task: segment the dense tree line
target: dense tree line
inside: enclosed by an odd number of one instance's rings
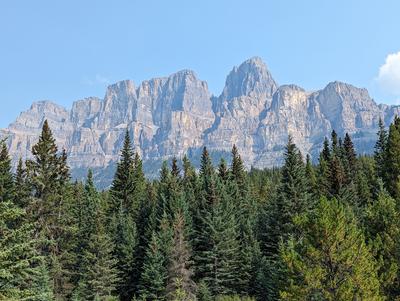
[[[157,180],[146,180],[139,154],[133,150],[128,130],[112,184],[108,191],[97,191],[90,169],[84,183],[71,180],[65,151],[59,151],[46,120],[38,142],[32,148],[32,160],[20,161],[14,174],[5,141],[0,142],[0,300],[26,300],[39,301],[62,300],[162,300],[184,301],[283,300],[400,300],[400,118],[396,118],[387,130],[381,121],[373,156],[357,156],[350,135],[339,137],[335,131],[325,140],[317,163],[313,164],[309,156],[304,158],[290,136],[285,149],[284,163],[281,168],[247,171],[237,149],[234,145],[230,162],[223,160],[215,167],[207,150],[203,150],[200,168],[196,169],[187,157],[163,164]]]

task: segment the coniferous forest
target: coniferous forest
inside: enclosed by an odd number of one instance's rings
[[[37,144],[33,146],[31,159],[20,161],[14,173],[5,140],[0,145],[0,300],[26,300],[39,301],[62,300],[80,301],[89,300],[138,300],[204,301],[255,300],[308,300],[323,301],[400,300],[400,118],[396,118],[387,130],[381,121],[373,156],[357,155],[349,134],[339,137],[334,131],[324,142],[318,159],[314,165],[309,156],[304,157],[289,136],[285,151],[283,167],[272,169],[247,171],[236,147],[232,148],[231,160],[214,166],[207,148],[203,150],[200,169],[196,169],[187,157],[163,164],[157,180],[148,180],[144,175],[141,158],[133,149],[128,130],[111,187],[105,191],[97,191],[90,169],[84,182],[73,181],[70,176],[66,152],[58,149],[49,125],[45,122]]]

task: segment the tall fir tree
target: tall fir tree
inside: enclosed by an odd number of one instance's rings
[[[42,258],[37,250],[38,245],[38,241],[33,235],[34,228],[32,223],[27,220],[25,210],[16,206],[12,201],[4,201],[0,203],[0,300],[38,300],[41,292],[35,289],[40,282],[41,264]],[[47,281],[46,286],[50,285]]]
[[[114,215],[118,216],[121,205],[125,212],[126,211],[132,211],[134,206],[133,202],[134,190],[133,169],[134,155],[132,148],[131,142],[130,135],[128,130],[126,130],[124,140],[123,147],[121,151],[121,156],[120,160],[117,164],[117,167],[113,182],[110,190],[111,198],[111,203],[109,207],[109,211],[108,215],[111,217]]]
[[[400,213],[396,207],[396,201],[381,187],[377,201],[369,204],[365,212],[364,222],[366,231],[366,236],[367,240],[372,247],[374,256],[378,263],[378,273],[381,284],[381,288],[389,300],[394,300],[400,293],[400,251],[399,247],[400,243]]]
[[[269,210],[269,215],[263,235],[264,239],[264,249],[266,254],[273,257],[278,254],[279,243],[282,238],[285,240],[296,230],[294,224],[293,219],[296,215],[307,211],[311,205],[309,199],[307,180],[305,176],[305,167],[300,152],[294,143],[290,135],[288,141],[286,148],[285,155],[285,162],[282,171],[282,176],[277,198],[271,203]]]
[[[14,199],[14,195],[15,191],[14,186],[14,179],[13,175],[11,171],[11,159],[10,159],[7,146],[3,139],[0,143],[0,202],[9,201]]]
[[[139,295],[142,299],[154,301],[159,300],[161,301],[166,300],[166,289],[167,271],[165,263],[167,261],[161,248],[160,241],[155,232],[153,232],[152,238],[149,245],[147,250],[144,263],[143,271],[141,275],[141,280],[140,284]]]
[[[21,158],[20,158],[17,166],[15,178],[15,204],[16,204],[22,208],[27,208],[31,194],[31,188],[28,182],[26,169],[23,162]]]
[[[35,236],[41,238],[44,243],[41,248],[42,255],[48,260],[50,276],[53,286],[55,298],[63,298],[69,293],[70,285],[70,276],[67,270],[67,262],[69,258],[70,215],[67,209],[70,201],[69,194],[69,180],[70,182],[69,169],[67,165],[65,152],[59,155],[55,139],[54,139],[47,120],[43,123],[42,131],[38,142],[32,148],[33,159],[26,161],[27,169],[27,176],[33,192],[33,197],[29,203],[28,210],[32,221],[35,222],[36,228]]]
[[[396,198],[400,198],[400,188],[399,184],[400,180],[400,118],[396,116],[393,122],[389,128],[388,140],[386,149],[385,164],[386,164],[385,171],[385,180],[386,186],[389,192]]]
[[[202,218],[202,227],[197,230],[197,237],[203,248],[197,250],[196,259],[198,278],[204,281],[214,296],[219,295],[236,293],[240,288],[240,278],[238,266],[240,257],[239,258],[240,247],[239,240],[238,225],[233,204],[224,190],[222,186],[218,186],[221,196],[216,199],[209,210],[204,212]]]
[[[193,279],[194,273],[192,269],[192,258],[191,249],[186,237],[185,224],[184,215],[180,212],[176,212],[173,228],[174,234],[168,269],[168,277],[166,291],[168,300],[175,300],[179,299],[183,301],[196,300],[196,285]]]
[[[385,128],[384,122],[383,122],[382,118],[379,118],[379,124],[378,122],[379,129],[377,133],[377,140],[375,144],[374,151],[374,157],[376,166],[377,174],[382,180],[386,179],[386,151],[388,139],[388,134]]]

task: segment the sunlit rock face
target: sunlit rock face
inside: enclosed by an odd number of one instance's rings
[[[265,64],[260,58],[254,57],[233,68],[226,79],[225,87],[218,97],[210,93],[206,82],[199,79],[193,71],[184,70],[166,77],[144,81],[137,86],[130,80],[119,81],[107,88],[104,98],[90,97],[74,102],[71,109],[64,108],[50,101],[35,102],[30,109],[22,113],[8,128],[1,130],[0,135],[6,137],[14,165],[20,157],[30,157],[33,144],[37,141],[44,120],[48,120],[60,149],[65,148],[69,156],[69,161],[72,171],[90,168],[101,169],[114,164],[118,159],[126,128],[130,131],[135,150],[140,153],[145,162],[159,162],[174,156],[181,157],[186,153],[198,155],[204,145],[211,151],[227,153],[235,143],[248,166],[267,167],[281,164],[283,150],[289,134],[304,154],[311,154],[315,159],[323,140],[334,129],[340,134],[351,133],[359,152],[371,152],[380,116],[388,124],[399,112],[399,107],[377,104],[369,95],[367,90],[358,88],[346,83],[332,82],[321,90],[309,92],[295,85],[278,85]]]

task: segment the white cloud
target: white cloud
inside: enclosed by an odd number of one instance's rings
[[[386,57],[385,63],[379,68],[379,73],[377,79],[377,81],[381,89],[385,92],[396,96],[400,96],[400,51],[396,53],[390,54]]]
[[[108,78],[100,74],[96,74],[94,78],[90,78],[86,77],[81,81],[86,85],[92,86],[97,85],[108,85],[112,82]]]

